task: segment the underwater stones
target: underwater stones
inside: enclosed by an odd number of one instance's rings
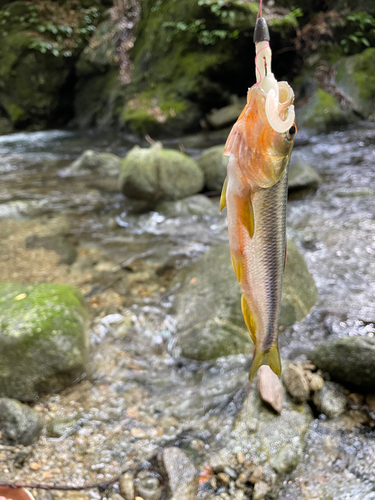
[[[375,363],[375,338],[366,336],[352,336],[334,339],[319,346],[309,354],[309,359],[319,368],[330,373],[332,379],[344,384],[348,384],[371,390],[375,387],[375,373],[374,369]]]
[[[246,329],[241,328],[226,320],[214,318],[205,322],[199,323],[182,333],[178,338],[174,346],[175,352],[179,352],[181,356],[191,359],[202,361],[219,358],[218,357],[244,353],[250,355],[253,349],[253,344]]]
[[[375,48],[370,47],[358,54],[344,58],[338,61],[335,66],[336,71],[335,80],[338,87],[350,98],[354,105],[356,111],[364,118],[374,120],[375,118],[375,77],[373,69],[375,65]]]
[[[308,164],[302,161],[291,163],[289,168],[288,183],[288,187],[289,191],[303,189],[312,189],[317,190],[322,183],[322,179],[320,175]]]
[[[120,184],[122,192],[128,197],[134,199],[139,199],[157,202],[158,201],[177,200],[198,193],[203,187],[204,181],[202,172],[198,165],[194,161],[184,154],[177,151],[163,149],[160,143],[157,143],[150,148],[146,149],[135,146],[128,154],[122,162],[120,174]]]
[[[21,444],[25,446],[31,445],[40,437],[43,427],[43,423],[40,417],[36,412],[26,405],[21,403],[17,400],[5,398],[0,398],[0,421],[1,443],[9,445],[13,445]]]
[[[197,161],[204,174],[206,188],[211,191],[220,191],[222,187],[227,174],[228,157],[223,155],[224,149],[224,145],[217,146],[214,146],[204,151]]]
[[[287,390],[289,394],[296,403],[301,403],[308,400],[310,393],[310,388],[307,379],[304,374],[301,367],[290,364],[282,371],[282,377],[283,383]]]
[[[159,457],[159,461],[163,472],[163,476],[167,479],[166,483],[167,491],[167,497],[171,500],[196,500],[198,491],[198,477],[197,472],[194,466],[191,462],[179,448],[175,447],[164,448]]]
[[[263,474],[268,484],[272,485],[277,476],[289,473],[296,467],[302,455],[305,443],[304,437],[313,419],[311,409],[306,403],[299,405],[293,403],[289,397],[284,393],[283,410],[279,416],[264,406],[259,394],[256,390],[252,390],[244,401],[243,406],[234,425],[231,435],[232,440],[230,446],[234,452],[242,451],[255,465],[263,467]]]
[[[343,388],[338,384],[331,382],[325,382],[321,390],[315,393],[313,397],[313,401],[319,412],[325,415],[329,418],[334,418],[343,413],[345,409],[347,404],[347,400],[343,392]]]
[[[198,194],[176,201],[168,201],[160,203],[154,208],[156,212],[173,217],[188,215],[218,215],[218,208],[207,196]]]
[[[68,176],[83,175],[96,172],[104,176],[118,176],[120,168],[121,160],[122,159],[111,153],[100,153],[90,150],[86,150],[68,167],[61,172],[64,177]]]
[[[86,365],[89,343],[87,328],[87,312],[83,298],[78,290],[70,286],[54,284],[26,285],[15,283],[1,283],[0,288],[0,395],[28,401],[33,400],[41,394],[61,390],[70,385],[83,375]]]

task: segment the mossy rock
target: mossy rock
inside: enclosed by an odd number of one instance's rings
[[[253,348],[253,344],[246,329],[237,326],[226,320],[216,318],[200,323],[179,335],[174,347],[174,351],[184,357],[195,360],[204,361],[235,354],[246,354],[251,355]]]
[[[369,48],[358,54],[344,58],[339,61],[336,66],[336,75],[335,79],[338,87],[345,92],[345,94],[351,98],[357,110],[364,118],[368,119],[375,120],[375,76],[374,72],[375,62],[375,48]]]
[[[82,296],[79,291],[70,286],[54,284],[26,285],[15,283],[1,283],[0,288],[0,396],[9,397],[29,401],[34,400],[42,394],[61,390],[69,386],[83,375],[86,367],[89,345],[87,326],[87,310]]]
[[[246,329],[241,310],[241,291],[232,267],[229,246],[226,244],[213,246],[204,256],[187,268],[180,271],[173,282],[172,287],[181,284],[175,298],[176,320],[178,327],[178,337],[195,339],[197,329],[201,329],[211,333],[213,323],[209,322],[216,318],[229,327],[221,328],[221,338],[226,331],[228,344],[232,343],[230,329],[233,325],[242,329]],[[316,302],[317,298],[317,291],[314,280],[308,270],[303,257],[294,243],[288,240],[288,256],[285,270],[281,303],[280,325],[286,327],[304,318]],[[196,348],[192,345],[191,352]],[[224,339],[220,342],[224,345]],[[186,353],[188,349],[184,347]]]
[[[214,146],[204,151],[197,161],[205,176],[205,185],[208,190],[213,191],[221,191],[227,172],[228,157],[223,155],[224,149],[224,145],[217,146]]]
[[[202,172],[196,162],[184,154],[174,150],[163,150],[159,142],[152,147],[145,149],[135,146],[128,154],[122,162],[120,174],[120,183],[122,192],[129,198],[145,200],[157,202],[157,201],[178,200],[197,193],[203,188],[204,181]]]
[[[320,88],[317,88],[315,93],[311,96],[306,104],[296,109],[296,120],[298,125],[318,133],[325,132],[346,124],[347,124],[354,119],[350,112],[347,113],[342,110],[339,103],[335,97],[329,94]]]

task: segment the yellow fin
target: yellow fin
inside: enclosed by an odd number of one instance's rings
[[[227,175],[224,181],[222,190],[221,194],[220,203],[220,213],[226,206],[226,194],[228,182],[228,178]]]
[[[247,328],[254,343],[255,343],[256,335],[256,324],[255,319],[249,307],[245,297],[246,296],[242,295],[241,300],[241,305],[242,311]]]
[[[240,217],[242,222],[247,229],[251,238],[253,237],[255,228],[254,213],[252,204],[251,199],[249,193],[249,197],[245,199],[242,208]]]
[[[260,351],[256,349],[255,350],[249,376],[249,380],[252,380],[260,366],[267,363],[277,376],[281,376],[281,361],[277,344],[268,351]]]
[[[231,258],[233,267],[239,283],[241,283],[243,274],[243,264],[241,256],[237,255],[235,257],[232,253],[231,256]]]

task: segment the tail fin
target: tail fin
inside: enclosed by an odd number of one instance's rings
[[[267,363],[277,376],[281,376],[281,370],[282,372],[280,355],[279,352],[277,344],[268,351],[262,351],[255,349],[253,359],[249,376],[249,380],[252,380],[260,366]]]

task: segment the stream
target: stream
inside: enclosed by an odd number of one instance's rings
[[[136,142],[134,138],[93,133],[48,131],[0,136],[0,281],[18,281],[23,283],[58,282],[79,287],[91,309],[91,352],[87,375],[80,383],[62,393],[42,397],[32,405],[48,422],[57,419],[70,422],[61,438],[44,434],[30,452],[34,468],[13,469],[6,460],[0,462],[0,474],[16,480],[39,480],[79,485],[113,478],[128,464],[147,459],[156,450],[167,443],[176,443],[199,468],[203,467],[208,457],[224,447],[245,397],[249,358],[242,354],[207,362],[197,362],[175,357],[173,349],[174,321],[172,280],[176,272],[200,258],[212,245],[228,241],[225,214],[219,215],[219,198],[212,198],[213,210],[201,215],[170,216],[147,210],[145,204],[128,201],[117,189],[117,179],[86,175],[67,177],[63,170],[86,149],[109,152],[123,157]],[[303,160],[314,167],[324,180],[318,191],[290,195],[287,212],[287,234],[301,249],[318,288],[318,302],[308,317],[285,330],[280,337],[280,355],[292,361],[305,361],[313,347],[326,340],[349,335],[375,335],[375,124],[360,123],[345,130],[311,137],[295,147],[291,161]],[[335,437],[349,461],[362,452],[375,461],[375,432],[361,433]],[[317,418],[308,437],[308,453],[298,468],[299,477],[307,476],[312,454],[319,456],[327,445]],[[375,473],[373,465],[367,461],[357,490],[353,489],[350,499],[370,499]],[[202,141],[183,140],[164,142],[165,147],[181,147],[195,159],[202,152]],[[300,498],[292,476],[285,482],[278,498],[288,500]],[[327,482],[334,481],[336,471],[327,458],[321,462],[321,473]],[[339,485],[324,498],[341,499]],[[53,241],[49,246],[36,244],[42,237]],[[101,498],[95,490],[86,494],[93,499]]]

